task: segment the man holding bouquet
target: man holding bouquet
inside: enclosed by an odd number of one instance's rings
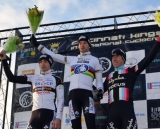
[[[138,75],[150,64],[156,55],[160,48],[160,36],[159,36],[156,41],[156,42],[153,47],[149,54],[144,58],[136,65],[132,67],[129,67],[125,68],[124,66],[126,59],[126,53],[122,50],[118,48],[113,50],[112,51],[112,63],[114,67],[115,68],[113,72],[109,73],[106,77],[104,84],[104,91],[108,91],[108,108],[107,123],[108,129],[138,129],[138,127],[133,104],[132,93],[134,89],[135,82],[137,78]]]
[[[60,129],[61,127],[61,123],[62,113],[64,102],[64,87],[60,78],[52,74],[51,65],[52,67],[53,62],[52,58],[49,55],[45,54],[41,55],[38,62],[39,63],[40,73],[39,75],[35,75],[17,76],[13,75],[13,74],[9,68],[8,65],[6,58],[6,53],[3,49],[0,53],[4,57],[0,56],[0,60],[2,60],[2,62],[6,76],[10,82],[24,84],[32,84],[33,100],[32,112],[31,116],[27,129],[50,129],[52,120],[55,119],[53,122],[53,125],[55,129]],[[55,99],[57,99],[57,109],[55,103]]]
[[[80,53],[78,56],[65,56],[58,54],[56,54],[46,48],[42,45],[40,45],[37,41],[33,34],[31,37],[31,44],[33,44],[38,50],[51,56],[53,59],[55,61],[66,64],[69,64],[71,69],[71,78],[69,92],[69,111],[71,119],[73,129],[82,129],[81,122],[81,116],[82,110],[83,110],[85,118],[87,129],[95,129],[95,110],[93,97],[92,90],[93,92],[92,84],[95,77],[96,80],[96,86],[98,91],[97,96],[98,98],[102,98],[103,94],[103,90],[102,71],[102,67],[97,57],[92,56],[90,51],[91,43],[88,37],[86,36],[80,36],[78,42],[78,46]]]

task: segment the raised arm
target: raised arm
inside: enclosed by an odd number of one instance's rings
[[[3,54],[3,57],[0,57],[0,61],[1,60],[3,65],[4,71],[9,81],[15,83],[25,84],[29,84],[31,83],[27,81],[27,77],[25,76],[17,76],[13,75],[13,74],[10,69],[9,66],[8,62],[7,64],[6,55],[6,53],[3,49],[0,53]]]
[[[139,75],[152,61],[155,57],[160,47],[160,36],[159,36],[156,41],[156,42],[149,53],[148,56],[143,59],[137,64],[137,68],[134,70],[136,70],[136,74]]]
[[[33,44],[38,50],[44,54],[46,54],[50,55],[53,59],[54,61],[65,64],[65,63],[69,63],[71,59],[69,58],[71,57],[66,56],[68,57],[59,54],[55,54],[55,53],[48,49],[44,46],[38,43],[34,35],[32,35],[30,39],[31,44]]]

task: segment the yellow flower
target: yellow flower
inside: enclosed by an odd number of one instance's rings
[[[158,25],[160,28],[160,12],[156,11],[155,21]]]

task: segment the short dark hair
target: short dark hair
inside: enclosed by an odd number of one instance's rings
[[[51,56],[46,54],[42,54],[39,58],[39,61],[37,62],[39,62],[44,59],[48,61],[51,67],[53,63],[53,60]]]

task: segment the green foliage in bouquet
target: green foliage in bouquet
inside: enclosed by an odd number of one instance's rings
[[[21,39],[17,36],[10,36],[6,41],[4,45],[3,46],[3,50],[7,51],[5,52],[7,53],[11,53],[15,52],[24,48],[24,44],[23,44]],[[0,56],[4,56],[2,55],[0,55]]]
[[[42,11],[38,10],[38,8],[35,4],[35,7],[30,9],[29,7],[29,10],[27,11],[27,15],[30,25],[30,29],[31,27],[32,34],[35,34],[40,24],[43,17],[44,11]]]

